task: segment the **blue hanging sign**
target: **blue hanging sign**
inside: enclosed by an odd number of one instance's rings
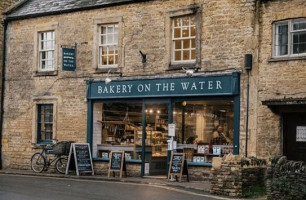
[[[75,71],[76,67],[76,49],[74,48],[62,48],[62,70],[65,71]]]
[[[203,76],[191,77],[169,78],[151,79],[137,80],[117,81],[113,81],[107,84],[103,81],[96,82],[94,81],[88,81],[87,86],[87,98],[90,99],[134,98],[157,97],[170,97],[193,96],[206,96],[235,95],[239,94],[239,73],[233,73],[220,76]]]

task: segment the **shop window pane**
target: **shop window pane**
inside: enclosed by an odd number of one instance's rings
[[[184,101],[175,103],[174,108],[173,117],[176,128],[176,135],[175,139],[178,145],[178,151],[193,153],[188,158],[193,161],[193,158],[202,157],[206,154],[212,154],[213,148],[220,148],[220,154],[225,154],[233,151],[233,146],[233,102],[229,100],[220,101]],[[206,150],[205,152],[200,151],[197,146],[204,145]],[[195,151],[188,152],[191,148]]]
[[[123,102],[121,103],[98,103],[94,104],[94,120],[93,124],[94,128],[93,135],[94,142],[93,147],[93,156],[96,157],[108,158],[110,151],[115,150],[124,150],[126,153],[126,159],[141,159],[142,133],[142,103],[129,103]],[[116,88],[116,90],[120,90],[122,92],[126,91],[129,88]]]

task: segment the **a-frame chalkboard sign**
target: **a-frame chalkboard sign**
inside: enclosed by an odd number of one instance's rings
[[[69,172],[69,170],[76,170],[76,174],[79,176],[81,174],[90,174],[94,175],[91,153],[90,148],[88,143],[72,143],[70,149],[67,165],[66,170],[66,174],[70,173]],[[76,164],[75,165],[75,166],[72,165]]]
[[[122,178],[122,174],[124,170],[125,174],[125,176],[127,176],[126,171],[125,155],[124,151],[111,151],[110,156],[109,164],[108,177],[110,177],[111,172],[113,172],[113,176],[115,176],[115,172],[119,172],[120,174],[120,178]]]
[[[183,175],[187,175],[187,181],[189,182],[188,168],[186,159],[185,158],[185,153],[173,153],[172,151],[171,157],[169,169],[168,175],[168,179],[170,179],[171,175],[175,176],[177,180],[177,176],[179,176],[179,182],[181,182],[182,176]]]

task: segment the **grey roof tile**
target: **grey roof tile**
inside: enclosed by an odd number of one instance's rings
[[[73,10],[84,9],[88,9],[101,6],[102,7],[108,5],[124,3],[135,2],[138,0],[25,0],[25,2],[21,3],[19,7],[18,6],[10,10],[5,13],[8,18],[24,17],[28,16],[39,15],[46,15],[49,13],[56,13],[65,12]]]

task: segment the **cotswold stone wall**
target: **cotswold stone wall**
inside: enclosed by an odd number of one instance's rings
[[[282,130],[281,129],[281,115],[274,113],[266,106],[262,105],[262,101],[274,99],[306,98],[305,87],[306,79],[305,60],[286,60],[275,62],[270,61],[272,55],[273,31],[272,22],[295,18],[301,18],[306,17],[305,7],[306,5],[306,1],[302,0],[275,0],[273,1],[264,1],[259,4],[259,26],[260,40],[259,47],[260,55],[258,60],[259,66],[259,77],[258,85],[256,85],[256,91],[258,91],[258,112],[257,123],[258,123],[256,148],[257,150],[257,156],[269,158],[275,155],[280,155],[283,153],[281,147]]]
[[[267,175],[266,173],[267,182],[266,187],[267,185],[267,199],[270,200],[282,199],[283,200],[306,200],[306,166],[304,162],[291,161],[287,160],[285,156],[281,157],[275,157],[270,164],[267,169]]]
[[[4,21],[3,20],[3,16],[2,13],[16,2],[12,1],[14,0],[1,0],[0,3],[0,22]],[[2,70],[3,54],[3,27],[4,26],[0,25],[0,67],[1,65],[0,72],[0,77],[2,77],[2,72],[1,68]],[[2,90],[2,86],[0,83],[0,91]]]
[[[121,19],[122,27],[120,34],[120,47],[122,51],[120,57],[121,62],[119,69],[123,77],[164,74],[185,73],[182,69],[169,71],[170,37],[170,13],[174,11],[180,11],[194,6],[199,7],[201,26],[201,53],[200,71],[223,71],[231,69],[237,69],[242,71],[241,76],[241,153],[244,149],[243,144],[245,107],[246,77],[244,69],[244,54],[256,52],[257,45],[254,13],[255,9],[255,0],[224,1],[216,0],[158,0],[139,3],[135,3],[103,8],[21,20],[9,22],[7,42],[8,48],[7,54],[6,81],[4,106],[3,151],[3,168],[30,169],[30,157],[36,150],[31,143],[35,143],[36,126],[35,115],[36,102],[51,101],[56,103],[56,123],[55,132],[57,139],[79,142],[87,142],[87,117],[86,80],[93,78],[106,78],[106,74],[96,70],[95,60],[97,53],[96,48],[98,37],[95,37],[96,20],[115,18]],[[42,76],[36,73],[38,67],[36,47],[37,31],[50,30],[50,26],[56,28],[56,73],[51,76]],[[77,45],[76,71],[70,72],[61,70],[61,45]],[[251,92],[251,102],[250,116],[255,116],[256,98],[256,92]],[[143,67],[139,50],[147,54],[147,64]],[[109,76],[120,79],[118,74],[113,73]],[[255,134],[252,134],[251,141],[256,141]],[[249,126],[255,130],[256,123]],[[250,145],[250,149],[255,149]],[[256,77],[256,73],[252,74]]]
[[[241,197],[243,191],[248,189],[254,186],[259,186],[264,187],[264,176],[266,169],[265,165],[257,164],[244,165],[243,160],[240,156],[235,156],[230,154],[224,158],[214,158],[212,171],[211,186],[211,193],[215,194],[222,195],[237,197]]]

